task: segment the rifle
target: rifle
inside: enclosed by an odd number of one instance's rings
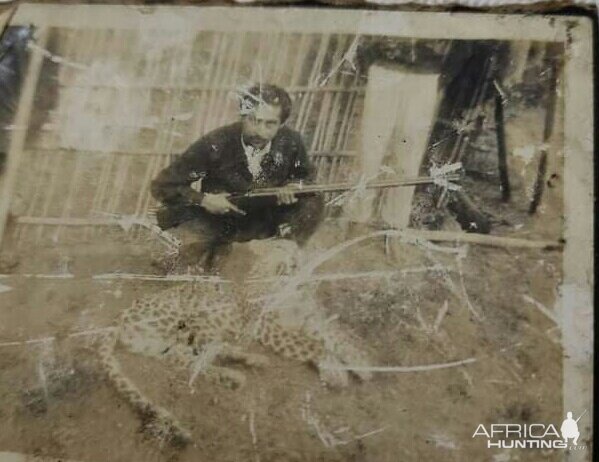
[[[460,187],[451,181],[459,181],[463,175],[457,172],[461,169],[461,163],[455,163],[436,168],[431,168],[430,175],[410,178],[398,178],[378,181],[364,182],[347,182],[327,184],[310,184],[306,185],[298,184],[293,191],[295,195],[301,196],[310,194],[335,193],[365,189],[385,189],[398,187],[413,186],[424,184],[435,184],[443,188],[454,190]],[[289,187],[274,187],[270,188],[256,188],[243,193],[231,193],[228,199],[240,208],[258,208],[276,204],[277,193],[284,191],[289,191]],[[161,229],[167,229],[194,217],[194,212],[183,207],[178,210],[172,210],[167,207],[160,208],[157,213],[158,222]]]
[[[442,179],[427,176],[368,182],[363,184],[350,182],[335,183],[329,184],[312,184],[306,185],[298,184],[293,191],[295,195],[302,195],[318,193],[330,193],[343,192],[352,190],[367,189],[383,189],[406,186],[414,186],[422,184],[440,184],[442,180],[448,181],[460,181],[460,174],[445,175]],[[272,188],[259,188],[251,190],[245,193],[235,193],[231,195],[231,199],[270,197],[275,196],[280,192],[289,190],[285,187],[276,187]]]
[[[583,413],[574,421],[577,423],[578,423],[578,422],[582,417],[583,416],[586,414],[587,410],[585,409]]]
[[[460,188],[451,181],[460,181],[462,176],[459,172],[461,168],[461,163],[455,163],[436,168],[436,167],[431,168],[430,172],[430,176],[423,176],[411,178],[399,178],[377,181],[366,182],[362,183],[346,182],[327,184],[313,184],[305,185],[299,184],[293,189],[294,195],[303,195],[319,193],[339,193],[353,190],[370,189],[384,189],[425,184],[435,184],[443,188],[454,190]],[[235,204],[246,203],[248,199],[265,198],[275,198],[280,191],[287,191],[290,189],[283,187],[274,187],[272,188],[259,188],[248,191],[244,193],[234,193],[229,197]]]

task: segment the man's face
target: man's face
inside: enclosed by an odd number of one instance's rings
[[[281,106],[273,106],[266,104],[258,104],[251,113],[242,116],[242,130],[244,142],[251,145],[256,148],[262,148],[274,138],[282,124],[280,118],[281,110]]]

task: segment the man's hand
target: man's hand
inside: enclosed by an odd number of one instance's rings
[[[205,193],[200,204],[200,205],[210,213],[218,215],[226,214],[232,212],[242,215],[246,215],[246,213],[242,210],[237,207],[228,200],[229,194],[225,193],[213,194],[209,193]]]
[[[296,203],[298,199],[295,195],[295,191],[296,191],[301,187],[297,184],[291,183],[281,189],[277,196],[277,205],[290,205]]]

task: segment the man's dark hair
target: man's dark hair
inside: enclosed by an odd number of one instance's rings
[[[279,106],[281,109],[280,117],[281,123],[284,123],[288,118],[291,112],[292,103],[289,94],[283,89],[275,85],[269,84],[258,84],[253,86],[241,94],[240,103],[242,115],[247,108],[252,108],[261,102],[274,106]]]

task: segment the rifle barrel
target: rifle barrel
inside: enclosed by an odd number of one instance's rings
[[[586,414],[587,410],[585,409],[583,413],[575,420],[576,423]]]
[[[363,187],[366,189],[381,189],[405,186],[414,186],[424,184],[434,183],[438,179],[429,176],[421,177],[398,179],[366,183]],[[359,189],[362,185],[351,182],[345,182],[341,183],[336,183],[321,185],[316,184],[304,186],[295,190],[294,193],[298,195],[313,193],[341,192],[353,189]],[[244,194],[234,195],[232,197],[266,197],[275,195],[284,188],[279,187],[274,188],[259,188],[248,192]],[[459,174],[450,174],[438,178],[449,181],[457,181],[461,178]]]

